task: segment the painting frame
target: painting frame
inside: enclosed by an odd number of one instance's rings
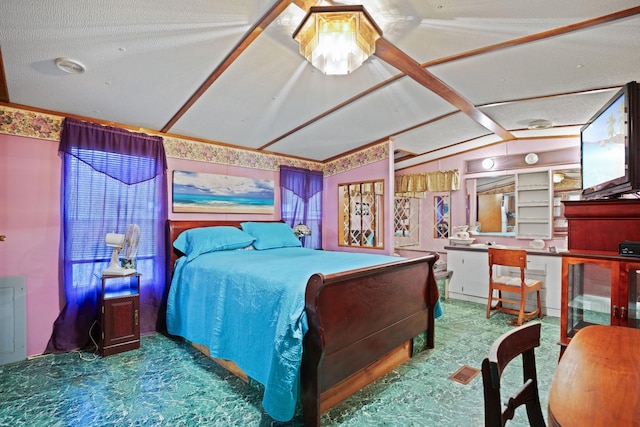
[[[275,211],[275,184],[274,180],[179,170],[174,170],[172,178],[172,212],[177,213],[188,213],[263,214],[273,215]]]

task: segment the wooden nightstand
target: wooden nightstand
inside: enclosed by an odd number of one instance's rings
[[[101,337],[100,352],[102,356],[108,356],[140,347],[140,324],[139,317],[140,295],[140,272],[125,276],[102,276],[101,313]]]

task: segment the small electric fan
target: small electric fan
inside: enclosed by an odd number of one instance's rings
[[[134,261],[138,247],[140,232],[139,226],[135,224],[130,224],[127,229],[125,234],[111,233],[107,233],[105,240],[106,245],[113,248],[111,259],[108,267],[101,272],[105,276],[123,276],[136,273],[134,266]],[[126,268],[121,265],[120,260],[120,252],[123,251],[123,262],[126,266]]]

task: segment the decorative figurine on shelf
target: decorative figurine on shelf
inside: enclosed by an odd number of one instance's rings
[[[302,237],[311,235],[311,231],[309,227],[301,223],[293,227],[294,235],[300,239],[302,238]]]

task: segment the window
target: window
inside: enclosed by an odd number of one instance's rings
[[[310,228],[311,234],[300,238],[305,248],[322,249],[322,200],[323,178],[323,172],[285,166],[280,166],[281,207],[281,218],[284,222],[293,227],[299,224],[303,224]]]
[[[438,195],[434,196],[434,237],[444,239],[449,237],[450,220],[449,207],[449,194],[445,195]]]
[[[62,269],[61,286],[64,290],[66,304],[55,323],[52,336],[47,347],[47,352],[67,351],[83,347],[89,343],[92,327],[99,316],[98,306],[100,299],[102,270],[108,266],[112,251],[105,243],[106,233],[125,233],[128,224],[137,224],[141,229],[136,268],[142,275],[140,294],[140,332],[150,332],[162,327],[164,295],[166,290],[164,233],[167,216],[166,158],[161,138],[67,118],[64,122],[59,151],[62,156],[63,177],[62,226]]]
[[[384,181],[369,181],[371,182],[349,183],[339,185],[339,225],[343,231],[340,238],[339,245],[344,246],[370,247],[380,249],[384,248]]]

